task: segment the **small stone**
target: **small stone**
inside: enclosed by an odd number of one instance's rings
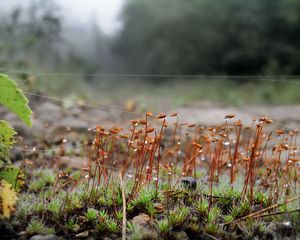
[[[287,227],[291,227],[292,225],[290,221],[285,221],[284,220],[283,225]]]
[[[89,236],[89,231],[86,231],[82,232],[76,235],[75,237],[78,238],[85,238]]]
[[[85,133],[86,133],[88,128],[89,128],[89,124],[85,121],[78,118],[72,117],[65,117],[64,119],[60,120],[57,121],[54,125],[51,131],[51,137],[61,136],[59,135],[64,134],[67,132],[67,128],[70,128],[72,132]]]
[[[150,220],[150,217],[146,214],[142,213],[140,214],[137,216],[136,216],[132,219],[132,223],[136,225],[147,225]]]
[[[40,104],[35,110],[36,117],[44,123],[49,124],[53,124],[61,119],[62,115],[62,111],[61,107],[53,103],[49,102],[45,102],[45,103]]]
[[[197,186],[197,183],[195,179],[191,177],[183,177],[181,180],[182,185],[187,188],[190,189],[195,190]]]
[[[30,240],[58,240],[63,239],[53,234],[48,234],[50,235],[35,235],[30,238]]]
[[[67,156],[64,156],[60,157],[59,161],[62,166],[69,167],[75,169],[82,169],[82,167],[87,165],[88,163],[88,159],[83,157],[79,157],[73,156],[71,157]]]
[[[26,235],[26,231],[22,231],[18,233],[18,236],[22,236]]]

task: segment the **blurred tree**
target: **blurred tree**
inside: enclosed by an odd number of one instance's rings
[[[1,57],[0,62],[2,67],[5,66],[23,68],[29,65],[34,65],[41,66],[42,64],[53,65],[57,63],[58,57],[57,45],[60,41],[61,27],[61,21],[57,7],[52,0],[47,1],[39,0],[32,0],[27,8],[18,7],[6,15],[2,15],[0,22],[0,49]]]
[[[187,1],[177,0],[128,0],[122,15],[123,27],[116,40],[113,50],[126,61],[126,71],[136,73],[169,74],[300,74],[300,30],[300,0],[250,0],[246,1],[234,0],[213,1],[209,0],[191,0]]]

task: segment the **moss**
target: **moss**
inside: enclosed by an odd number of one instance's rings
[[[43,222],[39,220],[34,220],[34,219],[30,221],[30,222],[26,228],[26,233],[29,235],[40,234],[44,235],[51,234],[55,234],[55,229],[53,227],[49,227],[45,226]]]
[[[88,221],[90,222],[96,220],[97,216],[98,216],[98,212],[97,210],[92,208],[88,208],[84,215],[87,220]]]
[[[155,230],[145,227],[138,225],[134,225],[136,226],[131,227],[128,232],[128,239],[131,240],[154,240],[159,238],[158,234]]]

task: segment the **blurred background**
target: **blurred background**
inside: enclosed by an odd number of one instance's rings
[[[200,102],[239,106],[252,105],[280,105],[300,103],[300,0],[225,0],[221,1],[203,0],[65,0],[0,0],[0,72],[8,74],[18,80],[27,91],[70,98],[78,98],[88,101],[123,104],[129,110],[137,107],[142,110],[150,107],[157,110],[164,103],[172,108]]]

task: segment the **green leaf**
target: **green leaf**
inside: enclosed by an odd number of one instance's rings
[[[32,112],[28,105],[28,100],[24,95],[22,90],[18,88],[16,83],[6,75],[0,74],[0,103],[13,112],[25,123],[29,126],[32,126],[31,117]]]
[[[0,168],[0,181],[3,180],[4,180],[10,184],[11,184],[13,188],[15,188],[16,191],[18,191],[23,187],[24,183],[24,175],[20,170],[20,169],[13,166],[6,166],[8,167]]]
[[[9,123],[3,120],[0,120],[0,160],[4,161],[4,162],[8,160],[10,154],[10,150],[15,141],[14,140],[14,136],[16,133],[13,128],[9,125]]]
[[[14,143],[15,142],[13,137],[16,133],[14,129],[10,126],[8,122],[3,120],[0,120],[0,142],[3,143],[8,146],[12,146]]]

